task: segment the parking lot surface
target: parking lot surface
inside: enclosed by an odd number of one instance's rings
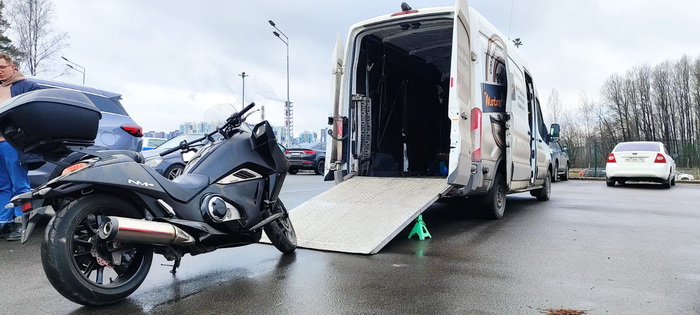
[[[559,308],[584,311],[588,314],[700,314],[700,213],[700,185],[680,184],[669,190],[656,185],[633,185],[606,187],[604,181],[571,181],[552,184],[552,200],[540,203],[527,193],[509,195],[505,217],[497,221],[486,220],[470,214],[470,209],[462,203],[439,203],[429,208],[423,216],[432,238],[424,241],[407,238],[411,225],[376,255],[355,255],[299,249],[292,255],[282,256],[274,247],[264,244],[221,250],[205,255],[184,258],[176,276],[171,275],[164,259],[156,255],[151,272],[142,286],[127,301],[98,309],[82,307],[65,299],[52,288],[43,273],[40,260],[41,233],[36,233],[26,245],[0,240],[0,304],[4,314],[171,314],[175,313],[218,314],[387,314],[402,313],[425,314],[537,314]],[[290,209],[333,185],[316,175],[301,173],[288,177],[281,197]]]

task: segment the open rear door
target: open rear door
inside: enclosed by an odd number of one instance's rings
[[[453,30],[453,38],[451,68],[450,73],[449,110],[449,117],[452,121],[450,137],[450,150],[448,176],[448,184],[467,185],[470,177],[471,169],[471,150],[472,144],[469,118],[471,114],[470,110],[472,106],[472,81],[471,50],[469,28],[469,12],[466,0],[456,0],[455,5],[455,16]]]
[[[342,128],[342,120],[340,120],[341,95],[340,97],[342,80],[344,73],[343,65],[344,63],[343,55],[344,53],[343,46],[340,35],[338,33],[334,50],[331,61],[332,74],[335,78],[331,93],[333,106],[332,117],[333,121],[331,138],[327,142],[327,152],[325,165],[327,165],[324,176],[324,180],[330,180],[334,178],[336,183],[342,182],[342,165],[339,163],[343,160],[342,153],[342,139],[344,131]]]

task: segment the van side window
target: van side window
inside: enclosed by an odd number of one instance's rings
[[[94,94],[84,93],[101,111],[106,112],[123,115],[128,115],[121,105],[115,100],[108,98],[95,95]]]
[[[537,117],[539,124],[538,128],[541,138],[542,139],[548,142],[549,142],[548,137],[548,133],[546,124],[544,122],[540,105],[539,99],[537,97],[535,100],[536,105]]]

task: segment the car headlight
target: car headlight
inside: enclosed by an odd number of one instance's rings
[[[154,159],[149,159],[145,161],[145,164],[148,166],[153,168],[157,166],[163,162],[163,159],[161,158],[152,158]]]

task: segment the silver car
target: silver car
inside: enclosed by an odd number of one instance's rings
[[[99,123],[98,133],[93,147],[114,150],[119,150],[140,151],[142,143],[142,127],[135,122],[128,114],[120,102],[121,98],[120,94],[115,93],[84,86],[35,78],[28,78],[28,80],[35,82],[42,88],[53,88],[66,89],[78,91],[84,93],[101,111],[102,117]],[[60,175],[65,166],[61,166],[51,163],[45,163],[39,167],[29,171],[30,184],[32,188],[36,187],[45,183],[49,180]],[[69,165],[82,157],[81,154],[74,153],[60,160],[62,165]]]

